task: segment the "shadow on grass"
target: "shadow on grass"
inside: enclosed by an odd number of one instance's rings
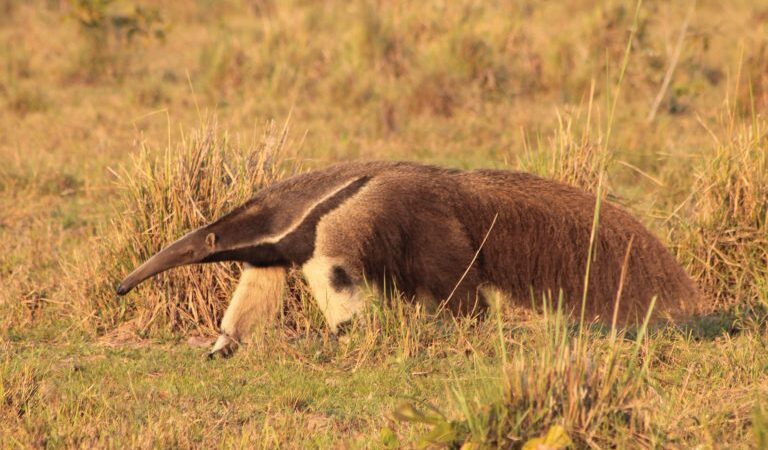
[[[724,335],[734,336],[748,331],[765,332],[768,328],[768,308],[763,304],[747,305],[742,304],[708,314],[696,317],[677,325],[680,332],[697,340],[713,340]]]
[[[685,336],[697,341],[710,341],[726,335],[735,336],[745,332],[758,332],[762,333],[768,331],[768,307],[762,304],[754,305],[747,305],[741,304],[707,314],[693,317],[675,324],[668,322],[660,322],[649,325],[649,334],[656,334],[662,332],[671,332]],[[601,336],[605,337],[609,335],[611,331],[609,326],[603,324],[596,323],[589,325],[589,330]],[[624,330],[622,337],[626,340],[636,340],[639,330],[639,326],[632,326]],[[572,322],[569,326],[569,331],[574,334],[578,333],[578,324]]]

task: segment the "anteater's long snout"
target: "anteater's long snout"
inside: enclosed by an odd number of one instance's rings
[[[132,272],[120,283],[116,289],[117,295],[125,295],[142,282],[149,278],[167,270],[184,265],[191,264],[199,262],[206,257],[209,253],[205,237],[206,234],[202,229],[191,232],[175,242],[166,247],[152,257]]]

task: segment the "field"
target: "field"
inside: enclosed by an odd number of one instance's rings
[[[413,448],[768,448],[768,1],[481,1],[197,0],[183,3],[142,0],[0,0],[0,448]],[[121,298],[112,289],[131,267],[186,231],[228,211],[264,185],[293,173],[357,158],[419,161],[466,169],[486,167],[528,171],[576,185],[626,207],[663,240],[711,300],[706,314],[677,325],[607,329],[570,323],[552,304],[538,313],[500,301],[484,320],[435,316],[406,301],[386,303],[372,297],[370,310],[341,338],[328,333],[299,276],[294,276],[278,325],[228,359],[207,360],[204,354],[241,269],[235,264],[179,269]]]

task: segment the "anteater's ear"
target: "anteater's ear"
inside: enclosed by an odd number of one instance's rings
[[[205,242],[207,246],[210,250],[214,250],[217,241],[217,237],[216,234],[212,233],[208,233],[205,238]]]

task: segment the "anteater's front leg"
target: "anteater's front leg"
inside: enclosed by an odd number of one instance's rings
[[[251,266],[246,264],[231,301],[222,319],[220,329],[221,333],[209,354],[210,358],[216,355],[230,356],[240,343],[247,342],[255,333],[263,333],[266,327],[274,322],[280,308],[286,282],[286,270],[281,267],[270,267],[264,268]]]
[[[351,320],[364,309],[365,303],[364,295],[358,284],[353,279],[353,274],[361,271],[342,258],[322,255],[315,255],[302,266],[303,272],[318,305],[324,316],[329,327],[333,333],[337,333],[340,327]]]

